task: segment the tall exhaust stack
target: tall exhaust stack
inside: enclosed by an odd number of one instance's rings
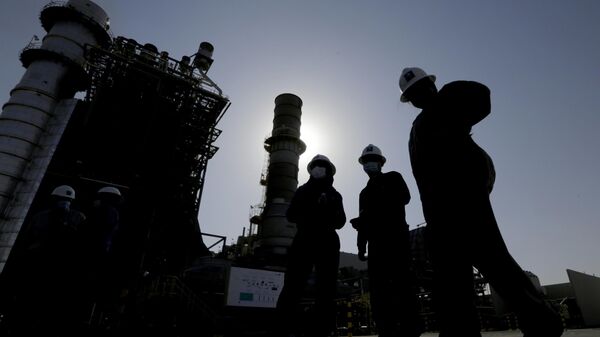
[[[0,273],[1,273],[41,180],[77,101],[73,99],[76,92],[87,88],[89,79],[84,69],[86,44],[106,47],[111,41],[108,16],[105,11],[93,2],[85,0],[71,0],[66,2],[52,2],[43,8],[40,17],[41,24],[47,32],[40,45],[32,41],[21,54],[21,61],[26,70],[21,80],[11,92],[9,101],[4,104],[0,118]]]
[[[259,243],[260,249],[267,259],[269,264],[280,265],[285,258],[296,232],[296,225],[286,220],[286,212],[298,185],[298,169],[299,157],[306,149],[306,145],[300,138],[301,115],[302,100],[296,95],[286,93],[275,97],[275,104],[272,135],[265,142],[265,149],[269,154],[269,161],[266,188],[265,206],[261,218],[262,222],[259,228]]]

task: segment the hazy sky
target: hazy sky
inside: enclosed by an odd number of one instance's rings
[[[317,152],[329,156],[338,168],[334,184],[343,196],[348,219],[358,214],[358,194],[368,180],[356,158],[369,142],[381,147],[388,160],[383,170],[397,170],[404,175],[413,197],[407,208],[407,221],[413,227],[424,221],[417,190],[410,168],[407,146],[409,129],[418,111],[413,107],[399,102],[398,77],[403,66],[419,66],[436,75],[440,85],[461,78],[485,83],[492,91],[492,114],[473,129],[474,138],[493,158],[498,173],[492,200],[500,227],[511,253],[523,268],[538,274],[543,285],[568,281],[565,268],[600,275],[600,98],[600,2],[595,0],[479,1],[363,1],[223,0],[197,1],[97,0],[110,16],[113,35],[131,37],[141,43],[152,43],[175,58],[193,54],[202,40],[215,45],[214,63],[209,73],[233,102],[219,125],[223,132],[216,145],[221,149],[209,163],[199,218],[203,232],[227,236],[229,244],[248,226],[249,206],[261,202],[263,190],[258,181],[265,162],[264,139],[271,132],[275,96],[291,92],[303,99],[302,138],[309,147],[300,160],[300,184],[307,180],[306,164]],[[1,0],[0,5],[0,103],[7,102],[10,91],[24,73],[17,56],[33,35],[44,36],[38,17],[45,0]],[[348,223],[340,232],[343,251],[356,252],[354,231]]]

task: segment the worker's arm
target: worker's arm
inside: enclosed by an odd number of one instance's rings
[[[391,207],[405,206],[409,203],[411,198],[409,190],[406,183],[401,174],[395,171],[390,171],[388,174],[389,183],[385,184],[393,189],[390,194],[391,202],[392,203]]]
[[[331,221],[335,228],[336,229],[340,229],[344,226],[346,221],[346,217],[345,212],[343,206],[343,200],[341,195],[338,191],[334,191],[331,196],[332,196],[331,201],[332,203],[330,211],[331,213]]]
[[[302,210],[304,202],[305,204],[304,189],[301,185],[296,191],[291,201],[286,214],[287,221],[298,224],[300,222],[305,223],[302,220],[304,214],[303,209]]]

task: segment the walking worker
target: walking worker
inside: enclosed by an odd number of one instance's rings
[[[336,293],[337,277],[339,261],[340,241],[336,231],[344,226],[346,219],[341,196],[333,186],[333,177],[336,172],[336,168],[326,156],[318,154],[310,161],[307,167],[310,177],[308,182],[298,188],[290,203],[287,213],[287,220],[297,225],[297,231],[288,254],[288,263],[283,288],[278,301],[277,308],[283,317],[282,323],[288,331],[293,325],[293,318],[296,314],[296,308],[300,301],[309,277],[314,266],[316,277],[315,321],[311,328],[314,336],[328,336],[335,328],[336,309],[334,300]]]
[[[378,332],[380,337],[415,337],[420,335],[421,331],[420,319],[417,307],[415,288],[415,278],[411,266],[408,224],[405,219],[405,206],[410,202],[410,192],[401,174],[395,171],[383,173],[382,168],[386,161],[380,149],[371,143],[363,151],[358,160],[369,179],[366,187],[361,191],[359,199],[359,217],[351,220],[352,225],[358,231],[357,240],[359,259],[363,261],[368,260],[368,270],[371,308]],[[367,251],[368,242],[368,259],[365,255]]]
[[[491,111],[490,92],[485,85],[470,81],[457,81],[447,84],[438,92],[435,82],[436,77],[419,68],[404,68],[399,80],[402,102],[410,102],[422,111],[413,122],[409,143],[409,150],[412,168],[419,190],[426,222],[426,236],[434,271],[434,298],[437,302],[441,337],[466,336],[482,336],[473,299],[473,266],[477,268],[516,313],[525,337],[560,337],[563,330],[560,317],[543,299],[526,275],[510,254],[500,233],[489,198],[495,179],[495,172],[491,157],[471,139],[471,128],[486,117]]]

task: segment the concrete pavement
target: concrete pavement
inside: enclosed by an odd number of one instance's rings
[[[563,333],[562,337],[600,337],[600,327],[595,329],[579,329],[567,330]],[[522,337],[522,333],[518,330],[508,330],[506,331],[502,331],[482,332],[482,337]],[[421,335],[421,337],[436,337],[439,335],[436,333],[426,333]],[[377,337],[375,334],[369,337]]]

